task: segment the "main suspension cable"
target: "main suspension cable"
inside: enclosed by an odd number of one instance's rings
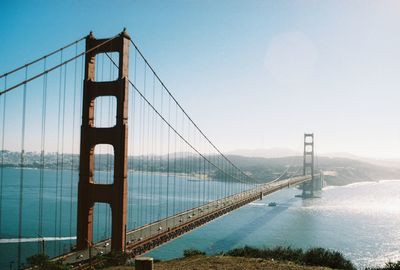
[[[186,116],[189,120],[196,128],[200,133],[210,144],[223,158],[235,168],[242,173],[245,177],[250,177],[246,174],[239,168],[228,159],[211,141],[203,132],[192,119],[187,113],[165,85],[161,79],[147,60],[139,49],[137,45],[131,40],[130,40],[132,44],[140,55],[144,61],[153,73],[156,76],[160,83],[169,95]]]
[[[1,75],[0,74],[0,79],[4,77],[8,76],[16,72],[32,65],[53,55],[70,47],[75,44],[77,45],[80,41],[84,40],[87,36],[85,36],[81,38],[64,46],[45,55],[30,62],[26,63],[26,64],[12,70]]]
[[[120,35],[117,35],[113,37],[109,39],[108,39],[94,47],[75,56],[63,62],[36,75],[29,78],[25,78],[25,80],[12,86],[1,91],[0,92],[0,96],[27,83],[36,79],[44,75],[45,74],[57,69],[58,68],[65,65],[82,56],[94,51],[95,50],[117,38]],[[61,53],[63,50],[60,49]]]
[[[202,158],[213,165],[214,167],[232,178],[238,180],[236,181],[242,182],[242,180],[241,179],[227,173],[220,167],[219,166],[214,164],[203,154],[196,148],[186,139],[183,136],[183,135],[178,132],[169,122],[154,106],[138,88],[133,83],[129,78],[128,80],[129,83],[142,98],[146,104],[152,108],[156,113],[167,125],[173,132],[177,135],[193,150]],[[256,184],[258,182],[254,179],[250,177],[242,171],[228,159],[220,152],[219,152],[221,157],[223,157],[228,163],[232,165],[248,179],[252,179]],[[110,57],[108,53],[104,54],[113,62],[116,67],[118,67],[114,60]],[[173,99],[176,102],[175,98],[171,95],[168,96]],[[188,118],[193,125],[195,125],[192,120]],[[200,129],[196,126],[195,126],[198,131]],[[217,150],[215,146],[212,147]],[[202,132],[203,137],[205,136]],[[207,141],[211,143],[208,139]]]

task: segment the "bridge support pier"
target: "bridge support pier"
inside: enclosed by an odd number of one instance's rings
[[[307,198],[314,197],[314,192],[322,189],[322,178],[314,175],[314,133],[304,133],[304,144],[303,167],[303,175],[311,175],[312,179],[310,181],[303,183],[301,187],[302,191],[302,197]]]
[[[127,200],[128,123],[128,94],[129,88],[128,73],[129,51],[130,36],[124,31],[117,37],[107,42],[107,39],[95,39],[91,33],[86,39],[86,51],[91,50],[85,57],[85,76],[83,94],[80,158],[80,166],[78,190],[77,242],[77,250],[89,249],[93,241],[93,211],[95,202],[107,203],[111,206],[112,216],[111,250],[116,251],[124,251],[125,245],[125,237]],[[108,144],[113,146],[114,152],[114,178],[112,184],[96,184],[94,177],[94,147],[99,144]],[[104,96],[115,96],[117,105],[116,122],[115,127],[100,128],[94,126],[95,108],[94,109],[95,99]],[[96,54],[115,52],[119,53],[118,78],[114,81],[95,81],[95,73]]]

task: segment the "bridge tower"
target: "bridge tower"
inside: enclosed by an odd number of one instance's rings
[[[112,226],[111,247],[112,251],[123,251],[125,246],[127,199],[128,123],[128,93],[129,89],[128,70],[130,37],[124,30],[121,34],[108,42],[107,39],[96,39],[91,33],[86,39],[86,51],[90,51],[85,55],[85,76],[83,90],[83,98],[80,155],[80,162],[78,192],[77,241],[77,250],[88,249],[93,243],[93,209],[96,202],[106,203],[110,205],[112,213]],[[97,184],[94,175],[94,147],[99,144],[108,144],[113,146],[114,154],[114,178],[112,184]],[[94,122],[95,113],[94,100],[103,96],[115,96],[117,105],[115,126],[104,128],[95,127]],[[96,54],[114,52],[119,53],[118,78],[114,81],[95,81]]]
[[[314,134],[312,133],[305,133],[304,136],[304,144],[303,165],[303,175],[311,175],[312,179],[312,180],[302,184],[302,197],[312,197],[314,196],[314,192],[316,188],[316,178],[314,175]]]

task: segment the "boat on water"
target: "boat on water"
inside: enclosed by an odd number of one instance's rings
[[[269,205],[267,206],[273,207],[277,206],[277,203],[275,202],[271,202],[267,204]]]

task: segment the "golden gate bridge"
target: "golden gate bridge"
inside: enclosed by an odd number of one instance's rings
[[[1,116],[0,217],[0,244],[14,243],[15,250],[11,250],[9,257],[15,256],[18,269],[23,268],[25,258],[33,254],[46,253],[61,262],[80,269],[102,262],[102,255],[112,252],[124,252],[133,257],[143,254],[208,222],[273,192],[287,187],[301,185],[303,197],[313,197],[315,190],[321,189],[321,179],[314,166],[314,134],[304,134],[303,164],[290,164],[282,169],[278,176],[259,179],[235,165],[205,134],[182,107],[125,30],[112,38],[96,39],[92,33],[0,76],[3,88],[0,92]],[[26,242],[35,242],[37,247],[26,246]]]

